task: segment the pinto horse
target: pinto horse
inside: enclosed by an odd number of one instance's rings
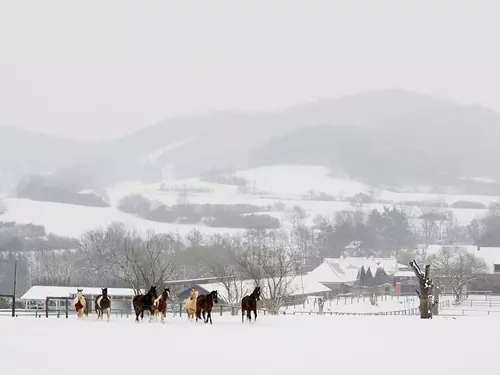
[[[141,321],[143,320],[144,314],[145,309],[150,312],[150,322],[154,311],[153,305],[155,300],[158,296],[157,295],[156,286],[151,286],[148,292],[144,295],[135,295],[132,302],[136,316],[136,322],[139,322],[139,315],[141,315]]]
[[[248,320],[251,321],[251,313],[253,310],[254,316],[254,322],[257,318],[257,303],[260,299],[261,292],[261,288],[257,286],[254,290],[251,295],[248,295],[243,298],[241,303],[242,313],[242,324],[244,321],[245,312],[246,310]]]
[[[74,300],[73,304],[75,308],[76,312],[78,318],[81,318],[84,314],[88,316],[88,312],[86,306],[86,300],[82,293],[84,289],[77,289],[77,294]]]
[[[214,302],[218,304],[218,294],[216,290],[215,290],[206,295],[202,295],[197,298],[196,303],[196,322],[198,319],[202,319],[201,314],[203,314],[204,323],[208,323],[210,320],[210,324],[212,324],[211,313],[213,306]],[[206,312],[207,316],[205,317]]]
[[[188,317],[188,321],[191,320],[191,321],[194,319],[196,310],[196,306],[198,295],[198,291],[194,290],[196,289],[191,289],[191,294],[189,298],[187,298],[184,302],[186,306],[186,312]]]
[[[161,317],[161,322],[164,323],[164,319],[166,314],[167,302],[167,301],[170,297],[170,289],[168,288],[164,288],[164,290],[160,296],[153,301],[154,314],[155,316],[160,315]]]
[[[95,309],[97,313],[97,317],[99,320],[99,318],[103,319],[104,310],[106,310],[107,314],[107,321],[111,320],[110,319],[110,316],[111,302],[108,296],[108,289],[106,288],[101,288],[102,292],[102,294],[96,297],[95,302]]]

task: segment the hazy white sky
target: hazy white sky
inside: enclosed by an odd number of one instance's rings
[[[478,103],[500,111],[500,51],[498,44],[500,33],[500,1],[454,0],[335,1],[251,0],[150,1],[144,0],[45,1],[0,0],[0,124],[23,127],[74,138],[99,139],[122,135],[174,115],[216,109],[268,109],[367,90],[398,87],[437,95],[466,103]]]

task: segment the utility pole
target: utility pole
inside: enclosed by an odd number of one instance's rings
[[[12,304],[12,317],[15,317],[15,312],[16,294],[16,288],[17,270],[17,259],[15,260],[14,269],[14,276],[13,285]]]

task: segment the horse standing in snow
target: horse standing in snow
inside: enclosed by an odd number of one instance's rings
[[[196,310],[196,306],[198,295],[198,291],[194,290],[196,289],[191,289],[191,294],[189,298],[187,298],[184,302],[186,306],[186,312],[188,317],[188,321],[191,320],[191,321],[194,319]]]
[[[170,296],[170,289],[168,288],[164,288],[164,290],[160,296],[153,301],[153,303],[154,315],[157,317],[159,314],[161,317],[161,322],[164,323],[164,319],[166,314],[167,302]]]
[[[248,295],[243,298],[241,303],[242,313],[242,322],[244,322],[245,311],[246,311],[248,320],[251,321],[251,313],[253,310],[254,316],[254,321],[256,320],[257,316],[257,301],[259,301],[260,300],[261,288],[257,286],[254,290],[251,295]]]
[[[77,294],[74,300],[74,305],[76,312],[78,318],[80,318],[85,314],[87,317],[88,313],[86,306],[86,300],[82,293],[84,289],[77,289]]]
[[[144,295],[135,295],[132,302],[136,316],[136,322],[139,322],[139,315],[141,315],[141,321],[143,320],[144,312],[147,309],[150,313],[150,322],[154,311],[153,308],[154,300],[158,297],[157,295],[156,286],[151,286],[148,292]]]
[[[107,288],[101,288],[102,292],[102,294],[96,297],[95,302],[95,308],[97,313],[97,317],[99,320],[99,318],[103,319],[104,310],[106,310],[107,314],[107,321],[111,320],[110,319],[110,316],[111,302],[108,296],[108,292]]]
[[[211,313],[213,306],[214,302],[218,304],[218,292],[215,290],[206,295],[202,295],[197,298],[196,303],[196,321],[201,318],[201,314],[203,314],[204,323],[208,323],[210,320],[210,324],[212,324]],[[205,318],[206,312],[207,314]]]

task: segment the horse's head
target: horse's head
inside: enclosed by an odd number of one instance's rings
[[[210,295],[211,295],[214,302],[214,303],[218,303],[218,292],[215,290],[211,292]]]
[[[170,296],[170,289],[168,288],[164,288],[164,291],[162,292],[162,296],[164,300],[168,300]]]
[[[152,285],[154,286],[151,286],[147,294],[153,299],[156,299],[158,297],[157,293],[156,286]]]
[[[77,289],[77,296],[80,297],[82,296],[83,290],[84,289]]]
[[[252,293],[257,301],[259,301],[261,296],[261,289],[258,285],[254,290],[254,292]]]
[[[105,297],[107,297],[108,292],[108,288],[101,288],[102,292],[102,296]]]

